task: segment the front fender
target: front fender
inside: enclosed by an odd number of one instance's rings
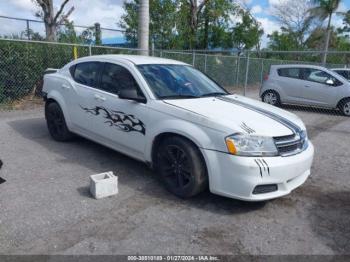
[[[222,137],[221,143],[225,142],[224,141],[224,135],[216,130],[206,128],[184,120],[178,119],[170,119],[158,123],[153,127],[151,132],[147,143],[145,147],[145,157],[146,161],[151,162],[152,160],[152,150],[154,142],[157,136],[166,133],[172,133],[180,135],[190,140],[200,148],[204,148],[209,149],[215,148],[214,144],[219,142],[212,138],[217,137]]]

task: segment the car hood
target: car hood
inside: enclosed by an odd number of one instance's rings
[[[238,95],[226,95],[228,96],[209,97],[205,98],[191,99],[163,100],[167,103],[177,107],[181,108],[210,119],[212,124],[227,127],[231,133],[241,132],[254,135],[271,136],[275,137],[280,136],[287,136],[305,129],[303,122],[295,115],[286,111],[264,103]],[[216,126],[210,126],[214,128]]]

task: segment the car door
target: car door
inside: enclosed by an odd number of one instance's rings
[[[300,75],[301,69],[296,67],[291,67],[289,68],[281,68],[277,70],[278,76],[279,76],[278,85],[282,91],[280,95],[281,97],[282,102],[299,103],[302,97],[303,85],[304,85],[303,81],[300,77]]]
[[[106,143],[113,146],[114,148],[142,160],[146,141],[147,124],[149,119],[148,109],[145,103],[141,103],[134,101],[119,98],[118,94],[121,89],[136,89],[140,96],[144,96],[134,76],[127,68],[122,65],[113,63],[104,63],[101,75],[99,87],[94,92],[94,99],[92,107],[88,109],[87,113],[93,112],[94,118],[91,120],[92,126],[91,130],[101,139]]]
[[[302,76],[305,82],[303,95],[306,100],[307,104],[323,106],[328,107],[332,107],[334,103],[334,99],[337,97],[337,93],[340,85],[343,85],[339,80],[329,73],[319,69],[309,68],[304,68],[302,72]],[[332,80],[333,84],[327,84],[326,81],[328,80]]]
[[[94,99],[92,99],[95,94],[95,88],[97,88],[101,69],[102,69],[103,63],[97,62],[82,62],[72,66],[70,69],[70,72],[73,79],[71,82],[72,88],[69,89],[69,94],[65,98],[69,112],[72,123],[73,130],[83,135],[88,135],[92,127],[93,111],[86,111],[92,108]]]

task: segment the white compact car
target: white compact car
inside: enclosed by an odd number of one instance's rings
[[[308,139],[304,124],[296,115],[264,103],[236,95],[231,95],[211,79],[191,66],[177,61],[151,57],[120,55],[104,55],[81,58],[70,63],[53,73],[44,75],[45,114],[50,135],[56,140],[65,142],[77,134],[147,163],[158,172],[167,189],[179,197],[190,197],[197,194],[209,186],[211,192],[233,198],[251,201],[260,201],[279,197],[287,194],[304,183],[310,174],[314,151],[313,145]]]

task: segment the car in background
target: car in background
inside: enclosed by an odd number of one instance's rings
[[[335,68],[331,69],[331,70],[337,73],[349,81],[350,81],[350,68]]]
[[[230,94],[204,74],[187,64],[178,61],[152,57],[124,55],[102,55],[82,58],[75,60],[53,73],[44,75],[45,115],[49,132],[56,141],[68,141],[73,133],[87,138],[144,162],[156,170],[167,189],[179,197],[192,197],[208,187],[211,192],[228,197],[251,201],[259,201],[280,197],[287,194],[304,183],[310,174],[314,151],[313,144],[308,140],[305,124],[295,115],[283,110],[246,97]]]
[[[312,106],[335,109],[339,109],[345,116],[350,116],[350,83],[344,77],[333,71],[321,66],[305,65],[296,65],[290,64],[288,65],[272,65],[268,74],[265,78],[259,94],[263,102],[273,105],[290,104]]]

